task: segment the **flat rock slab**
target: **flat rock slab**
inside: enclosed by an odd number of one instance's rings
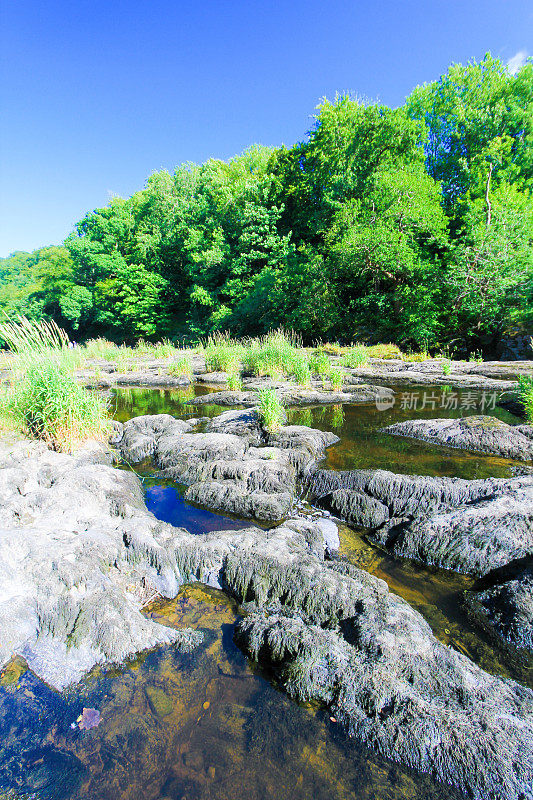
[[[435,444],[467,450],[482,452],[516,460],[527,461],[533,460],[533,427],[529,425],[512,426],[491,416],[472,416],[458,419],[439,419],[409,420],[386,427],[383,432],[417,439]]]
[[[287,406],[305,406],[310,405],[367,403],[394,397],[394,393],[390,388],[362,383],[343,391],[331,391],[312,388],[300,388],[293,385],[284,384],[276,389],[283,404]],[[188,402],[195,405],[208,404],[216,404],[222,406],[239,406],[252,407],[257,405],[258,401],[257,391],[226,391],[222,390],[205,395],[201,395]]]
[[[368,382],[376,382],[392,386],[417,386],[446,385],[461,389],[471,389],[488,390],[501,392],[514,389],[518,386],[517,380],[496,379],[479,374],[469,374],[453,371],[446,375],[442,370],[442,364],[439,370],[420,369],[418,364],[414,367],[404,363],[399,366],[385,363],[369,367],[360,367],[349,370],[355,380],[364,380]]]

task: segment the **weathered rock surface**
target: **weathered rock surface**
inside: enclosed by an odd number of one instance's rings
[[[322,505],[328,507],[351,524],[371,529],[371,538],[396,555],[474,575],[483,575],[510,562],[533,554],[533,475],[527,475],[506,479],[469,480],[393,474],[386,471],[359,470],[344,472],[317,470],[308,479],[310,493]]]
[[[242,410],[224,412],[211,420],[206,428],[206,432],[219,433],[227,433],[246,438],[251,444],[260,445],[266,438],[255,409],[242,411]]]
[[[301,700],[316,699],[328,704],[353,736],[386,755],[458,787],[468,796],[481,800],[515,800],[532,797],[533,761],[533,692],[516,684],[489,676],[462,655],[438,642],[425,620],[404,601],[389,592],[382,581],[343,563],[320,564],[299,554],[288,571],[260,559],[253,566],[249,560],[227,565],[226,579],[238,596],[269,607],[250,614],[239,624],[238,641],[248,655],[270,664],[289,693]]]
[[[262,429],[257,414],[254,410],[239,411],[230,411],[213,420],[204,433],[190,433],[191,425],[166,415],[137,417],[123,424],[121,440],[119,430],[113,440],[125,461],[134,463],[150,456],[163,475],[188,486],[186,499],[216,510],[265,521],[277,521],[289,516],[296,498],[298,479],[325,455],[325,449],[339,439],[333,434],[299,426],[290,426],[270,435]],[[259,447],[262,442],[269,446]]]
[[[414,438],[436,444],[462,449],[493,454],[507,458],[528,461],[533,460],[533,426],[529,425],[512,426],[492,416],[472,416],[458,419],[434,419],[410,420],[394,424],[384,429],[386,433]]]
[[[523,648],[533,651],[533,567],[530,563],[511,576],[502,576],[492,585],[487,588],[469,593],[467,600],[470,607],[486,627],[490,628],[506,641],[517,648]]]
[[[480,800],[531,800],[533,775],[533,692],[515,683],[491,677],[460,654],[437,641],[423,618],[402,600],[389,592],[384,582],[342,562],[324,562],[324,534],[313,520],[293,519],[267,532],[256,528],[196,535],[157,521],[144,507],[139,481],[133,474],[48,451],[43,446],[25,443],[0,451],[0,501],[2,505],[2,546],[0,550],[0,665],[19,652],[42,677],[59,687],[74,681],[95,663],[122,658],[142,648],[172,641],[191,647],[196,639],[191,632],[167,629],[143,618],[139,611],[143,586],[172,598],[182,582],[196,579],[225,589],[242,602],[253,603],[255,611],[242,622],[239,640],[248,653],[274,663],[283,685],[293,694],[327,702],[354,737],[388,756],[461,788],[467,795]]]
[[[393,386],[402,384],[406,386],[449,385],[459,389],[478,389],[496,391],[504,391],[516,388],[517,384],[516,378],[518,374],[533,375],[533,362],[481,362],[447,361],[443,359],[430,359],[420,362],[396,359],[371,359],[368,364],[348,370],[355,380],[377,381]],[[443,364],[449,365],[450,372],[445,374]]]
[[[23,656],[34,671],[49,683],[59,688],[76,681],[94,665],[106,661],[119,662],[141,650],[162,644],[174,643],[185,648],[192,648],[200,639],[195,632],[166,629],[145,618],[139,611],[149,593],[165,589],[149,554],[139,552],[134,559],[126,544],[129,537],[157,528],[158,522],[145,508],[139,481],[134,475],[98,462],[97,452],[76,457],[51,452],[42,444],[1,442],[0,452],[0,666],[16,654]]]

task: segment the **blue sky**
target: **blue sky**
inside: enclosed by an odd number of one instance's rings
[[[303,138],[320,97],[348,91],[394,106],[399,104],[415,85],[438,78],[450,63],[482,58],[486,51],[516,65],[533,51],[533,5],[530,0],[363,0],[214,1],[146,0],[76,0],[4,0],[0,39],[1,76],[0,255],[60,242],[87,211],[105,204],[114,193],[125,197],[141,187],[152,171],[212,157],[227,159],[255,141],[268,145],[291,144]]]

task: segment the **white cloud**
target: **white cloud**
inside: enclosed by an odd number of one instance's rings
[[[507,61],[507,67],[510,73],[514,75],[519,71],[521,67],[525,64],[528,57],[528,52],[525,50],[520,50]]]

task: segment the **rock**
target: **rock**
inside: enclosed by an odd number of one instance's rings
[[[189,433],[191,425],[166,415],[133,418],[124,424],[122,438],[119,442],[120,454],[130,464],[150,456],[163,475],[187,486],[186,499],[215,510],[264,521],[279,521],[290,513],[296,500],[298,479],[325,455],[325,449],[337,440],[336,435],[300,426],[289,426],[274,434],[266,434],[260,425],[256,410],[229,411],[212,420],[204,433]],[[253,447],[265,440],[275,446]]]
[[[256,410],[253,408],[248,410],[228,411],[221,414],[213,418],[206,428],[206,432],[223,433],[228,433],[247,438],[250,444],[259,445],[265,440],[265,434],[260,423],[259,417]]]
[[[339,391],[321,390],[314,388],[299,387],[289,383],[275,384],[275,387],[284,405],[289,406],[300,406],[325,404],[362,403],[374,402],[378,398],[393,398],[394,394],[392,390],[386,387],[363,384],[351,386],[349,390]],[[205,404],[215,404],[223,406],[239,406],[251,407],[257,405],[258,400],[257,391],[243,390],[245,391],[219,391],[199,396],[188,402],[198,405]],[[271,381],[257,381],[257,387],[271,385]]]
[[[126,460],[135,463],[154,455],[160,438],[165,434],[169,436],[178,435],[192,430],[192,425],[182,420],[178,420],[168,414],[140,416],[129,420],[122,425],[122,436],[118,427],[119,423],[114,422],[115,428],[111,443],[119,446],[122,457]]]
[[[191,385],[192,381],[190,377],[181,375],[179,376],[173,376],[163,372],[155,372],[143,371],[121,374],[114,374],[112,377],[115,384],[119,386],[159,387],[179,387]]]
[[[517,648],[522,648],[533,651],[533,568],[531,564],[518,569],[513,576],[499,576],[493,584],[482,590],[474,590],[468,593],[467,598],[468,605],[478,619],[488,628],[494,631],[507,642]]]
[[[389,757],[459,787],[468,797],[493,800],[530,800],[533,775],[533,692],[515,683],[491,677],[463,656],[435,639],[427,622],[404,601],[389,592],[384,582],[343,562],[324,562],[324,535],[316,521],[297,518],[265,532],[257,528],[196,535],[157,521],[144,507],[140,484],[135,475],[103,465],[79,464],[75,457],[47,451],[43,445],[23,444],[0,450],[0,499],[3,524],[0,560],[0,666],[10,661],[13,653],[23,655],[36,673],[60,688],[76,680],[95,663],[121,659],[142,648],[173,642],[191,648],[199,638],[190,632],[164,628],[139,614],[145,587],[172,598],[184,581],[199,580],[222,586],[240,602],[253,604],[240,625],[239,642],[248,654],[272,665],[280,681],[293,696],[325,702],[351,735]],[[151,698],[162,714],[167,711],[163,697]]]
[[[340,547],[340,539],[337,525],[330,519],[322,518],[318,518],[315,523],[318,527],[322,534],[324,543],[324,548],[327,555],[330,556],[337,553]]]
[[[217,371],[215,372],[207,372],[197,376],[197,379],[199,382],[213,384],[226,384],[228,377],[227,372]]]
[[[458,419],[433,419],[411,420],[390,425],[383,431],[391,434],[410,437],[436,444],[468,450],[482,452],[519,460],[528,461],[533,459],[533,427],[529,425],[511,426],[491,416],[472,416]]]
[[[307,478],[311,496],[354,525],[371,529],[370,538],[396,555],[474,575],[483,575],[510,562],[533,554],[533,475],[518,476],[510,479],[463,480],[456,478],[435,478],[422,476],[398,475],[385,471],[358,470],[345,472],[317,470]]]
[[[500,392],[515,389],[518,385],[516,380],[507,380],[490,378],[480,374],[466,374],[464,370],[459,371],[457,362],[451,362],[452,370],[449,374],[444,374],[441,362],[418,362],[411,364],[407,362],[392,363],[388,360],[378,364],[373,362],[372,366],[359,367],[348,370],[355,380],[375,381],[388,386],[451,386],[458,389],[481,389]]]
[[[178,586],[174,573],[157,571],[157,556],[146,550],[138,550],[133,560],[127,543],[134,534],[150,539],[155,552],[157,546],[153,536],[161,525],[145,508],[139,480],[133,474],[107,466],[105,454],[101,463],[90,463],[85,459],[50,451],[42,444],[22,441],[15,444],[0,442],[0,636],[0,666],[9,661],[14,653],[23,657],[33,671],[53,686],[60,688],[76,682],[97,663],[120,662],[142,650],[163,644],[173,644],[189,650],[198,643],[200,636],[191,630],[176,631],[159,625],[144,617],[140,611],[147,594],[156,591],[172,596]]]
[[[492,677],[434,637],[427,622],[404,601],[389,592],[384,582],[342,562],[322,563],[300,553],[289,570],[283,558],[229,563],[225,577],[237,597],[252,601],[256,607],[238,625],[237,641],[247,654],[274,669],[283,687],[301,701],[317,700],[325,703],[353,737],[391,758],[460,788],[466,796],[483,800],[514,800],[531,797],[533,770],[533,692],[513,682]]]
[[[97,709],[91,708],[84,708],[79,723],[79,728],[83,730],[88,730],[99,725],[101,717],[100,713]]]
[[[290,492],[279,491],[270,493],[256,489],[250,491],[244,482],[236,483],[232,481],[212,481],[208,482],[202,481],[187,489],[185,496],[187,500],[197,503],[203,506],[239,516],[265,521],[278,521],[287,517],[292,509],[293,497]]]

